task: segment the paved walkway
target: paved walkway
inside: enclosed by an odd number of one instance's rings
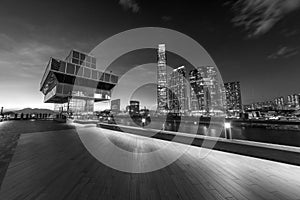
[[[252,200],[267,199],[271,200],[284,199],[300,199],[300,167],[253,158],[216,151],[211,151],[205,159],[199,158],[200,147],[192,147],[179,159],[167,167],[157,171],[143,174],[132,174],[118,171],[110,168],[99,162],[90,155],[82,144],[75,129],[32,133],[21,135],[15,153],[5,176],[0,193],[0,199],[7,200],[18,199],[27,200],[34,199],[51,200],[68,199],[72,200],[81,199],[170,199],[206,199],[210,200],[219,199],[236,199],[240,200],[247,199]],[[88,127],[89,130],[99,132],[99,137],[108,131],[93,127]],[[151,141],[156,139],[149,139],[144,143],[144,148],[148,148]],[[109,131],[109,133],[117,137],[120,132]],[[155,144],[165,145],[165,141],[156,141]]]

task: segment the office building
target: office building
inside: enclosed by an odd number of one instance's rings
[[[75,118],[85,118],[93,115],[95,102],[110,100],[111,90],[118,82],[118,76],[111,73],[102,72],[96,69],[96,58],[87,54],[76,50],[72,50],[65,60],[50,58],[40,84],[40,90],[44,95],[44,103],[55,103],[55,109],[73,116]]]
[[[189,100],[188,96],[189,92],[188,93],[189,86],[188,82],[186,79],[186,70],[184,66],[182,66],[175,69],[167,76],[168,94],[168,103],[169,111],[175,113],[180,113],[182,114],[189,111],[189,104],[188,100]]]
[[[242,103],[241,92],[240,83],[238,82],[230,82],[224,84],[225,89],[226,101],[226,110],[227,114],[237,114],[242,111]]]
[[[300,107],[299,102],[300,95],[298,94],[294,94],[292,95],[288,95],[287,100],[287,107],[291,109],[296,109]]]
[[[201,115],[205,114],[208,115],[215,115],[224,114],[223,108],[225,99],[224,90],[224,86],[218,74],[217,68],[212,66],[201,66],[189,72],[189,79],[191,88],[190,91],[190,109],[192,114]]]
[[[274,102],[275,106],[275,109],[279,110],[283,110],[285,106],[285,104],[284,97],[277,97],[279,98],[275,98]]]
[[[166,48],[165,44],[159,44],[158,47],[158,57],[157,76],[157,101],[158,107],[157,105],[158,112],[162,114],[167,112],[168,108],[167,102],[168,104],[167,95],[167,75],[166,56]]]
[[[190,87],[190,108],[191,112],[201,114],[205,114],[206,112],[206,108],[205,110],[206,103],[205,98],[206,96],[204,92],[204,87],[205,89],[204,82],[204,76],[201,72],[201,70],[194,69],[189,72],[189,77]]]

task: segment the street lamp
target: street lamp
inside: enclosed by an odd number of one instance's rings
[[[226,139],[232,139],[231,130],[231,123],[229,122],[225,122],[224,125],[225,137]],[[227,132],[227,128],[229,131],[229,138],[228,137]]]
[[[144,128],[146,121],[146,119],[144,118],[142,118],[142,125]]]
[[[229,122],[225,122],[224,125],[225,129],[230,129],[231,127],[231,123]]]

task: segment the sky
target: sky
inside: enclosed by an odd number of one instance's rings
[[[0,105],[7,109],[30,107],[35,108],[53,108],[53,104],[43,104],[43,96],[39,89],[40,80],[50,57],[65,58],[71,49],[77,49],[89,52],[100,43],[111,36],[126,30],[142,27],[160,27],[172,29],[183,33],[191,37],[204,47],[218,66],[224,82],[240,81],[242,90],[242,100],[244,104],[260,101],[271,100],[278,96],[285,96],[295,93],[300,93],[299,83],[300,43],[300,0],[222,0],[200,1],[156,0],[99,0],[95,1],[59,0],[46,1],[40,0],[1,0],[0,12]],[[150,101],[151,96],[144,95],[142,91],[149,91],[155,87],[149,86],[136,91],[133,98],[137,98],[142,96]],[[142,65],[139,69],[150,75],[155,73],[151,67]],[[115,68],[114,73],[121,73],[123,67]],[[121,65],[137,65],[137,63],[130,63],[125,61]],[[153,54],[149,55],[153,60]]]

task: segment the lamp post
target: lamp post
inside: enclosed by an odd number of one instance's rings
[[[146,121],[146,119],[144,118],[142,118],[142,124],[143,128],[144,128]]]
[[[232,139],[231,130],[231,123],[230,122],[226,122],[224,123],[225,137],[227,139]],[[229,136],[228,138],[227,130],[227,128],[229,132]]]

